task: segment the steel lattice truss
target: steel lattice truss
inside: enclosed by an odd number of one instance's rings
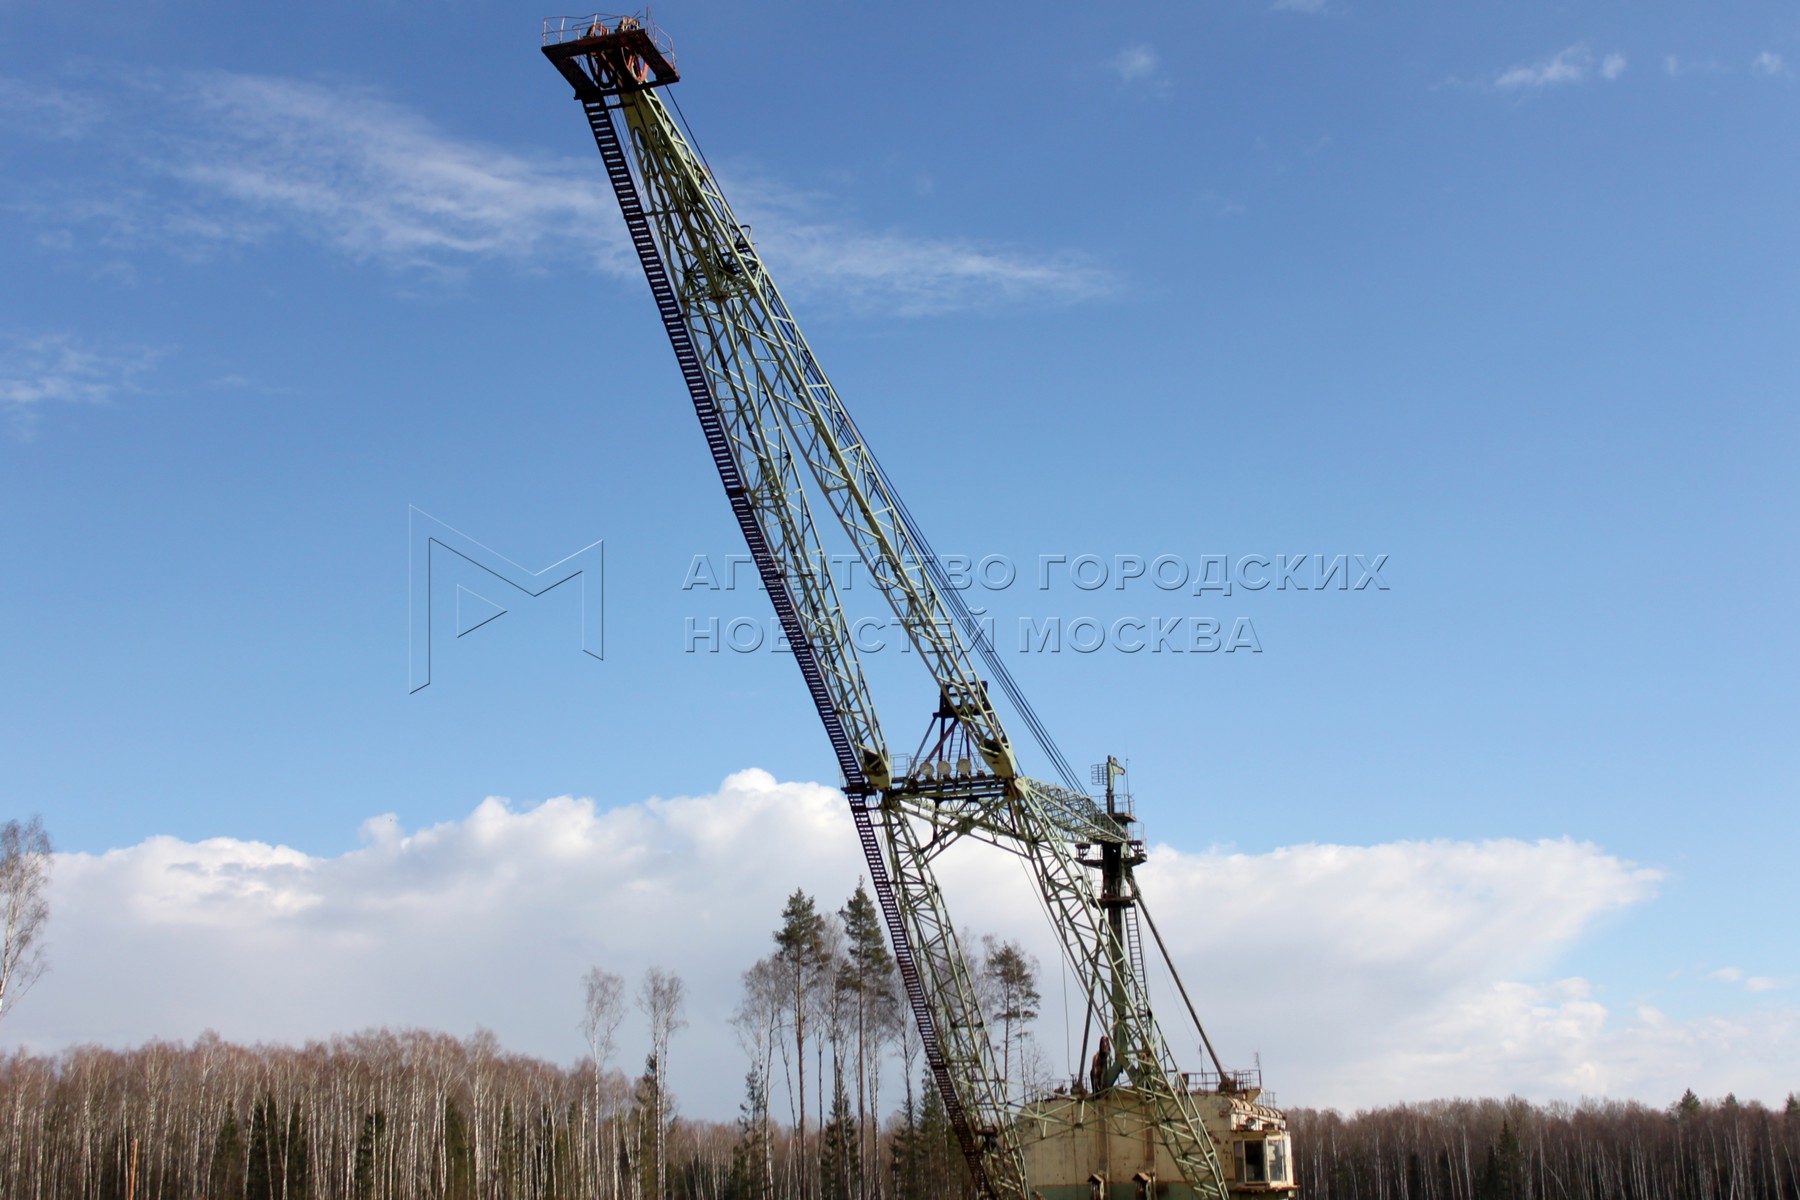
[[[654,91],[678,78],[664,42],[633,18],[590,18],[546,27],[545,53],[572,85],[585,111],[733,510],[835,752],[925,1052],[978,1188],[985,1195],[1023,1200],[1029,1195],[1010,1093],[932,864],[945,849],[969,836],[990,842],[1027,860],[1077,978],[1105,991],[1120,1065],[1145,1099],[1183,1176],[1201,1194],[1225,1200],[1220,1160],[1152,1014],[1133,922],[1111,922],[1077,846],[1124,844],[1126,828],[1083,793],[1026,778],[930,569],[931,560],[715,180]],[[848,537],[940,692],[939,730],[980,765],[953,776],[896,773],[858,657],[808,498],[807,480]]]

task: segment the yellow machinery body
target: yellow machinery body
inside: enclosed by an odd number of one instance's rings
[[[1129,1087],[1116,1087],[1094,1095],[1051,1095],[1030,1103],[1019,1116],[1019,1132],[1032,1196],[1048,1200],[1137,1200],[1141,1197],[1186,1200],[1200,1194],[1182,1180],[1147,1099]],[[1230,1193],[1241,1200],[1259,1196],[1290,1200],[1297,1192],[1286,1114],[1259,1101],[1259,1091],[1192,1093],[1207,1131],[1218,1148]]]

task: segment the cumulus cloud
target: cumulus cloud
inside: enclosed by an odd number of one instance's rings
[[[1516,65],[1501,72],[1494,78],[1494,86],[1502,90],[1533,91],[1559,86],[1585,82],[1597,75],[1607,81],[1614,81],[1623,74],[1628,64],[1623,53],[1613,52],[1598,58],[1586,44],[1575,44],[1554,55],[1530,64]]]
[[[579,976],[593,964],[631,975],[654,963],[679,971],[690,985],[690,1019],[671,1068],[688,1111],[722,1117],[732,1111],[735,1046],[726,1026],[744,968],[766,953],[785,896],[799,886],[833,909],[852,891],[863,867],[847,811],[836,790],[749,770],[730,776],[714,794],[614,805],[563,797],[526,808],[490,797],[465,818],[410,832],[389,815],[365,823],[359,849],[323,856],[248,840],[157,838],[106,853],[59,855],[53,880],[52,971],[8,1021],[13,1036],[43,1048],[89,1039],[115,1043],[194,1035],[211,1026],[230,1038],[295,1040],[382,1024],[494,1030],[509,1047],[566,1061],[578,1055]],[[1294,847],[1259,855],[1156,847],[1140,875],[1154,915],[1225,1057],[1241,1065],[1260,1049],[1271,1085],[1290,1103],[1354,1105],[1443,1094],[1633,1095],[1661,1101],[1684,1085],[1776,1097],[1800,1060],[1800,1022],[1793,1013],[1674,1022],[1643,1003],[1621,1015],[1582,977],[1545,976],[1603,915],[1650,898],[1658,876],[1583,843],[1497,841]],[[1059,1067],[1081,1035],[1061,1011],[1067,980],[1022,865],[974,843],[940,859],[947,895],[971,931],[1021,939],[1044,965],[1040,1044]],[[1158,1006],[1184,1053],[1198,1054],[1174,1024],[1180,1001],[1165,995]]]
[[[1752,63],[1753,73],[1768,77],[1784,76],[1790,73],[1782,55],[1766,50],[1759,53]]]
[[[397,270],[444,274],[495,261],[536,268],[571,260],[626,278],[638,271],[597,157],[559,157],[511,150],[448,132],[408,107],[366,89],[255,75],[215,72],[187,77],[174,87],[144,86],[130,144],[114,157],[140,171],[126,186],[26,205],[46,224],[81,222],[102,228],[112,246],[156,241],[190,253],[260,243],[280,235],[298,235],[355,259]],[[827,214],[828,202],[764,180],[726,181],[742,218],[756,224],[775,216],[758,247],[791,292],[817,294],[858,307],[912,313],[1020,301],[1068,302],[1098,295],[1111,287],[1106,274],[1077,256],[865,228]]]

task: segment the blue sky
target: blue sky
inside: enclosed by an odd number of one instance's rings
[[[1620,887],[1578,930],[1507,963],[1509,987],[1582,979],[1610,1014],[1789,1029],[1776,1061],[1794,1065],[1796,765],[1795,504],[1800,18],[1791,5],[1215,3],[1126,9],[1007,5],[962,9],[687,4],[658,8],[685,76],[674,94],[838,386],[940,552],[1006,555],[1032,576],[1043,556],[1388,555],[1383,589],[1206,593],[1020,586],[987,595],[1006,646],[1020,617],[1251,620],[1261,652],[1018,655],[1012,666],[1074,762],[1125,755],[1151,838],[1181,852],[1277,856],[1285,847],[1589,842]],[[681,588],[694,559],[742,552],[577,107],[537,50],[538,11],[496,4],[309,6],[272,19],[206,3],[59,7],[7,0],[0,21],[0,813],[42,812],[61,849],[96,857],[162,839],[274,844],[323,862],[357,852],[380,813],[409,831],[464,821],[485,798],[591,797],[599,813],[714,793],[737,771],[830,782],[831,760],[791,664],[773,654],[684,654],[684,621],[766,616],[762,596]],[[437,634],[431,687],[408,694],[408,506],[535,569],[605,539],[606,660],[580,654],[577,602],[553,593],[461,639]],[[870,663],[892,740],[914,741],[934,699],[890,652]],[[105,1031],[17,1026],[45,1043]]]

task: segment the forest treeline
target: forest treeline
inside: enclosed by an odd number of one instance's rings
[[[191,1044],[155,1043],[126,1051],[83,1046],[50,1056],[17,1053],[0,1062],[0,1194],[10,1200],[644,1200],[657,1196],[656,1074],[595,1073],[590,1062],[568,1067],[503,1052],[485,1032],[464,1040],[424,1031],[376,1031],[300,1047],[237,1046],[208,1035]],[[1519,1100],[1434,1102],[1345,1114],[1301,1108],[1290,1113],[1301,1195],[1324,1200],[1800,1200],[1800,1097],[1773,1111],[1756,1102],[1702,1101],[1690,1094],[1666,1110],[1613,1101],[1535,1106]],[[934,1200],[968,1195],[961,1162],[934,1094],[922,1086],[879,1125],[867,1167],[847,1177],[832,1165],[850,1152],[850,1125],[832,1125],[802,1155],[793,1123],[761,1124],[748,1104],[733,1123],[671,1117],[663,1129],[663,1190],[669,1200],[794,1200],[804,1193],[830,1200]]]
[[[1717,1102],[1703,1101],[1690,1090],[1666,1110],[1631,1102],[1592,1100],[1536,1106],[1521,1100],[1443,1101],[1378,1109],[1345,1116],[1333,1111],[1291,1110],[1289,1115],[1301,1193],[1311,1200],[1800,1200],[1800,1096],[1790,1094],[1780,1110],[1728,1096]]]
[[[683,1118],[664,1080],[685,1023],[685,989],[678,975],[652,967],[629,993],[623,979],[597,967],[585,976],[580,1024],[589,1053],[570,1066],[507,1053],[488,1031],[463,1039],[421,1030],[376,1030],[300,1046],[236,1046],[214,1035],[125,1049],[90,1046],[0,1058],[0,1200],[957,1200],[969,1194],[963,1163],[902,1003],[877,908],[862,886],[834,913],[797,890],[782,909],[766,956],[747,969],[732,1024],[745,1057],[707,1069],[744,1075],[737,1119],[721,1122]],[[1290,1114],[1301,1194],[1330,1200],[1800,1200],[1800,1097],[1774,1112],[1756,1103],[1703,1102],[1690,1093],[1665,1111],[1620,1102],[1534,1107],[1521,1101],[1446,1102],[1357,1113],[1299,1110]],[[990,1022],[1007,1088],[1015,1101],[1057,1085],[1031,1033],[1040,1003],[1037,964],[1017,944],[965,935],[972,985]],[[620,1030],[635,1011],[648,1038],[641,1071],[613,1066]],[[883,1101],[884,1079],[901,1094]]]
[[[296,1047],[232,1045],[209,1033],[191,1044],[156,1042],[129,1051],[84,1045],[50,1057],[19,1053],[0,1061],[0,1199],[62,1200],[670,1200],[923,1200],[964,1195],[963,1165],[936,1089],[922,1084],[919,1040],[903,1013],[880,912],[861,884],[840,910],[822,910],[802,891],[789,896],[764,957],[745,971],[733,1025],[745,1059],[708,1068],[743,1076],[743,1098],[736,1122],[682,1120],[664,1079],[685,1022],[685,986],[675,974],[652,967],[629,994],[623,979],[598,967],[587,974],[580,1023],[589,1054],[571,1067],[507,1053],[487,1031],[462,1040],[434,1032],[377,1030]],[[971,936],[971,970],[1014,1091],[1039,1086],[1044,1063],[1028,1036],[1039,1002],[1035,963],[1015,944]],[[612,1066],[621,1026],[636,1010],[650,1051],[635,1075]],[[901,1077],[899,1102],[883,1101],[881,1083]]]
[[[301,1046],[236,1046],[209,1034],[190,1044],[157,1042],[124,1051],[86,1045],[54,1055],[14,1054],[0,1062],[0,1195],[9,1200],[487,1200],[645,1200],[649,1197],[733,1198],[797,1196],[801,1164],[792,1126],[669,1118],[659,1130],[654,1113],[671,1111],[652,1065],[636,1078],[505,1053],[487,1032],[460,1040],[434,1032],[378,1030]],[[881,1153],[916,1182],[900,1188],[883,1181],[871,1196],[958,1196],[960,1164],[939,1106],[911,1124],[899,1117],[881,1132]],[[774,1167],[767,1183],[748,1168],[761,1160]]]

